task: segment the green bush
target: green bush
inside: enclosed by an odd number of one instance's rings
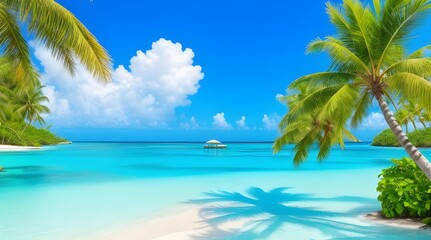
[[[431,128],[426,128],[428,129],[419,129],[408,133],[407,136],[410,140],[413,145],[417,147],[431,147]],[[386,129],[383,131],[374,138],[372,143],[371,144],[371,145],[376,146],[400,146],[399,142],[398,141],[395,136],[390,129]]]
[[[425,175],[410,158],[403,158],[400,160],[392,160],[395,165],[383,170],[379,177],[381,178],[376,191],[380,192],[378,199],[381,203],[382,209],[382,213],[386,218],[409,217],[422,219],[423,222],[429,225],[431,222],[431,183]]]
[[[9,122],[0,124],[0,144],[6,144],[22,146],[37,146],[57,144],[61,142],[66,142],[67,140],[59,137],[54,134],[47,129],[42,128],[38,128],[31,126],[25,127],[25,123],[21,122]],[[26,129],[23,131],[24,128]]]

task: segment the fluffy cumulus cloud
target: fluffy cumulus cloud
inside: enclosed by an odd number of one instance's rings
[[[70,76],[60,63],[54,59],[48,50],[40,45],[34,44],[36,58],[40,61],[43,71],[41,77],[43,84],[47,86],[44,91],[50,100],[49,106],[52,112],[46,119],[54,122],[58,125],[115,126],[120,124],[138,126],[162,126],[173,116],[176,107],[190,105],[189,96],[196,94],[199,88],[199,83],[204,77],[201,67],[193,64],[194,53],[190,48],[183,49],[181,43],[174,43],[168,40],[160,39],[152,44],[152,48],[144,52],[139,50],[131,59],[128,68],[121,65],[116,68],[113,73],[113,81],[106,84],[99,83],[79,64],[75,76]],[[189,124],[198,124],[191,121]]]
[[[229,129],[231,128],[231,124],[230,124],[226,121],[224,112],[220,112],[222,113],[217,113],[217,114],[213,116],[213,123],[212,123],[214,127],[219,128],[225,129]]]
[[[362,128],[371,129],[383,129],[387,127],[387,124],[382,114],[378,112],[372,112],[371,114],[366,117],[362,124]]]
[[[249,129],[249,128],[246,124],[246,117],[244,116],[242,116],[241,119],[237,120],[236,122],[236,126],[240,129]]]
[[[264,123],[264,128],[268,130],[276,130],[278,127],[279,121],[280,123],[281,117],[277,114],[273,114],[269,116],[266,114],[265,113],[262,119],[263,125]]]

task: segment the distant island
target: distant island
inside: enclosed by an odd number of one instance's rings
[[[418,147],[427,147],[425,148],[431,147],[431,128],[426,128],[424,129],[418,129],[411,132],[407,133],[407,137],[409,138],[413,145],[417,146]],[[400,145],[399,141],[398,141],[393,133],[390,129],[385,129],[374,138],[371,144],[372,146],[393,147],[399,147]]]

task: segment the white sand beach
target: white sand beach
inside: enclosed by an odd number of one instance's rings
[[[250,220],[240,219],[231,219],[225,223],[210,224],[208,221],[208,215],[203,215],[201,210],[206,206],[189,204],[184,204],[166,213],[155,216],[151,219],[120,228],[109,230],[97,236],[93,236],[88,239],[119,240],[117,239],[138,240],[146,239],[157,240],[184,240],[207,239],[227,239],[231,236],[250,229]],[[374,212],[365,216],[359,216],[355,219],[345,219],[353,224],[373,226],[382,224],[388,226],[400,229],[418,229],[426,225],[419,221],[411,219],[384,219],[378,212]],[[292,236],[297,236],[297,239],[302,239],[301,237],[318,233],[309,228],[300,229],[296,228]]]
[[[427,225],[421,222],[421,221],[417,219],[405,218],[400,218],[388,219],[384,218],[380,212],[374,212],[363,216],[363,217],[376,223],[381,224],[388,226],[395,227],[413,229],[418,229],[426,226]]]
[[[135,240],[149,239],[158,240],[181,240],[204,239],[224,239],[233,233],[241,230],[246,223],[244,220],[233,220],[222,224],[212,225],[205,221],[205,217],[201,213],[202,205],[197,205],[186,204],[171,210],[168,214],[162,214],[146,221],[141,222],[130,225],[123,228],[110,230],[103,233],[103,236],[93,236],[88,239],[116,240],[120,239]]]
[[[40,147],[28,146],[24,146],[6,145],[0,145],[0,152],[7,152],[22,151],[37,150],[42,148]]]

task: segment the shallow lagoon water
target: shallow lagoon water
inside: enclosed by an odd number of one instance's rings
[[[33,240],[66,239],[94,239],[114,229],[167,213],[180,204],[207,204],[215,206],[208,210],[218,214],[216,221],[228,221],[232,218],[250,220],[241,233],[232,234],[228,239],[430,239],[431,232],[427,230],[407,230],[377,225],[357,217],[379,209],[376,188],[380,171],[391,164],[390,159],[406,156],[402,149],[372,147],[365,143],[347,143],[345,151],[335,148],[325,163],[316,163],[315,158],[317,151],[313,148],[308,162],[298,168],[292,165],[291,146],[276,155],[272,154],[270,143],[230,143],[226,150],[203,149],[201,143],[75,143],[71,145],[49,147],[36,151],[5,153],[0,154],[0,165],[4,166],[6,171],[0,174],[0,239],[16,240],[29,239]],[[225,208],[227,202],[232,203],[237,207]],[[423,150],[426,156],[431,157],[431,150]],[[197,236],[196,239],[211,239],[204,236]]]

